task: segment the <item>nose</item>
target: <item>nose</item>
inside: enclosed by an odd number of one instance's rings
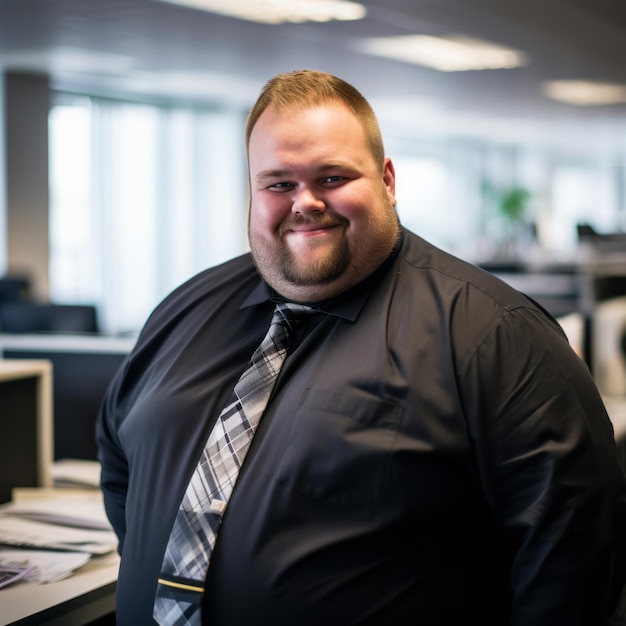
[[[324,200],[309,187],[302,187],[297,190],[293,199],[292,208],[292,212],[304,214],[325,211],[326,207]]]

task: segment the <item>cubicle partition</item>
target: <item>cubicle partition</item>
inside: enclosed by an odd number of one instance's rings
[[[0,361],[0,425],[2,429],[0,440],[0,504],[10,501],[13,488],[19,487],[49,487],[52,483],[50,469],[53,446],[52,435],[52,385],[51,364],[46,361],[22,360]]]
[[[134,344],[134,338],[124,338],[90,335],[35,334],[31,335],[0,335],[0,356],[5,359],[27,359],[46,360],[52,363],[53,411],[54,429],[54,460],[66,458],[95,460],[97,453],[95,438],[95,420],[106,390],[116,372]]]

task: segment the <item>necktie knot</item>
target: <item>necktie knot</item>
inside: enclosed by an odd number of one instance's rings
[[[317,312],[315,308],[310,306],[288,302],[280,302],[276,304],[271,325],[279,325],[283,328],[286,335],[285,341],[289,341],[293,332],[297,326],[306,316],[311,315]]]

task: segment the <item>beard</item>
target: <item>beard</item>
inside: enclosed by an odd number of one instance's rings
[[[319,219],[297,217],[281,225],[276,242],[270,246],[261,238],[250,230],[249,235],[250,246],[257,266],[266,280],[271,283],[271,277],[278,275],[284,280],[295,286],[306,286],[330,283],[340,276],[346,269],[350,263],[351,255],[349,244],[345,237],[326,255],[314,262],[305,263],[299,257],[299,253],[291,249],[285,241],[285,235],[292,227],[304,224],[314,224],[319,227],[339,226],[345,229],[348,225],[347,221],[337,216],[325,216]],[[311,241],[310,246],[314,247],[316,243]]]
[[[345,237],[324,257],[313,263],[304,263],[299,257],[298,253],[293,251],[284,241],[283,233],[287,233],[292,226],[297,226],[303,223],[314,223],[319,227],[334,227],[338,226],[347,229],[348,225],[347,221],[337,216],[333,217],[326,216],[322,219],[312,220],[298,217],[286,224],[283,224],[279,232],[281,244],[275,251],[274,257],[276,266],[285,279],[293,285],[304,286],[329,283],[339,277],[349,265],[351,257],[348,241]],[[311,242],[309,246],[314,247],[316,242]]]
[[[366,223],[361,223],[357,237],[348,235],[351,227],[350,221],[342,216],[329,212],[313,216],[293,215],[280,225],[274,237],[269,240],[251,227],[250,214],[248,222],[248,238],[255,265],[266,282],[280,293],[286,289],[300,289],[297,294],[309,294],[315,297],[325,294],[333,295],[366,277],[389,255],[399,236],[400,226],[395,208],[388,201],[384,187],[381,187],[377,211],[373,211]],[[303,255],[302,250],[294,250],[287,242],[288,232],[297,226],[306,224],[321,227],[331,227],[342,228],[344,235],[321,255]],[[317,243],[313,238],[308,244],[312,253]],[[307,261],[303,260],[302,256],[308,256]]]

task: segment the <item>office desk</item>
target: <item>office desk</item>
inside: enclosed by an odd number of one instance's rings
[[[44,626],[81,626],[115,612],[115,595],[120,558],[114,550],[100,556],[93,555],[86,564],[78,568],[68,577],[53,583],[29,582],[17,582],[0,590],[0,626],[12,624]],[[97,490],[67,489],[13,489],[13,504],[43,503],[55,503],[58,511],[66,515],[94,513],[93,505],[101,506],[101,495]],[[75,510],[71,508],[74,503],[83,507]],[[10,508],[8,504],[1,508]]]
[[[115,552],[99,557],[94,557],[71,576],[55,583],[42,584],[18,583],[0,590],[0,625],[17,624],[21,625],[76,626],[83,625],[113,612],[115,608],[115,593],[119,559]]]

